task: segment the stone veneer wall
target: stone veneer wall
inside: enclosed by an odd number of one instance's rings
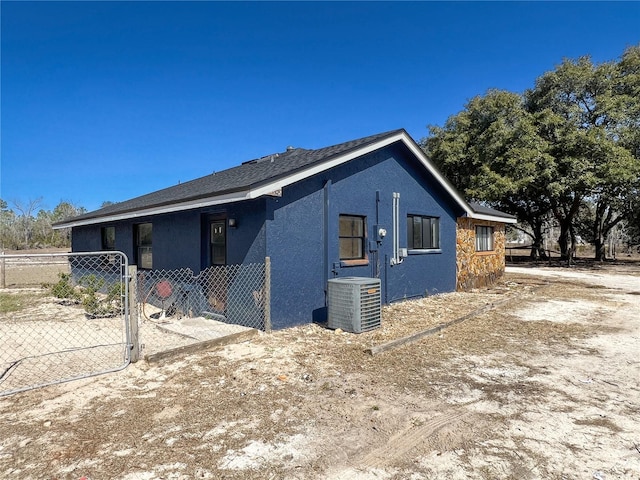
[[[457,291],[463,291],[491,285],[505,273],[505,224],[496,222],[483,221],[462,217],[457,219],[457,250],[456,254],[457,264]],[[494,226],[494,250],[490,252],[476,252],[475,243],[475,229],[477,225]]]

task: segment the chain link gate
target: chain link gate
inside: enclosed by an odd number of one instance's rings
[[[0,337],[0,396],[49,385],[123,369],[130,363],[132,347],[130,328],[128,259],[122,252],[91,252],[87,253],[0,255]]]
[[[139,342],[142,356],[148,359],[162,352],[201,342],[206,342],[255,329],[270,332],[270,261],[267,257],[263,263],[214,266],[203,270],[196,275],[191,269],[161,270],[141,270],[137,272],[137,302],[139,314]]]

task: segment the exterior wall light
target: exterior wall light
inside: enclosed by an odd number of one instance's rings
[[[228,226],[231,228],[236,228],[237,226],[237,220],[234,218],[229,218],[228,221]]]

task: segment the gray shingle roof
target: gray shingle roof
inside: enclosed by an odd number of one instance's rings
[[[319,149],[289,148],[285,151],[245,162],[235,167],[121,202],[54,224],[54,228],[60,228],[112,221],[146,215],[184,210],[201,206],[237,201],[262,195],[278,185],[286,185],[326,168],[330,168],[335,162],[348,161],[351,154],[358,155],[366,151],[368,147],[377,148],[399,141],[414,151],[424,165],[438,180],[467,215],[475,218],[513,223],[517,220],[511,215],[474,203],[469,204],[428,160],[404,129],[398,129],[361,138]]]
[[[240,191],[265,184],[340,155],[343,155],[404,131],[402,128],[314,150],[299,148],[288,149],[284,152],[245,162],[238,166],[121,202],[66,220],[60,224],[123,214],[156,207],[217,196]]]
[[[468,202],[469,206],[471,207],[474,212],[481,214],[504,218],[507,219],[516,219],[516,217],[507,213],[499,211],[489,207],[487,207],[475,202]]]

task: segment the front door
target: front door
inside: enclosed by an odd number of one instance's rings
[[[226,265],[226,220],[216,220],[210,222],[210,266]]]

